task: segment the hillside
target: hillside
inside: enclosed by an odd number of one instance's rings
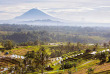
[[[49,42],[73,42],[77,43],[75,42],[88,43],[100,43],[108,41],[110,36],[109,34],[110,28],[102,27],[80,27],[64,26],[58,26],[60,27],[54,26],[34,26],[19,24],[20,25],[14,24],[1,24],[0,26],[0,30],[1,40],[4,39],[8,39],[12,40],[17,43],[25,42],[29,41],[33,41],[37,40]]]

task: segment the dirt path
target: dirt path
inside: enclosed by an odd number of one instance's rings
[[[93,61],[94,60],[90,60],[90,61],[85,62],[87,63],[81,64],[83,65],[87,64]]]

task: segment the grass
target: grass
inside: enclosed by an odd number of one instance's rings
[[[0,68],[3,67],[4,67],[4,68],[13,66],[15,65],[11,63],[7,61],[8,62],[0,62]]]
[[[108,49],[106,48],[98,48],[97,50],[98,52],[101,51]]]
[[[0,44],[0,48],[4,48],[1,43]]]
[[[88,61],[84,61],[83,64],[82,63],[77,66],[77,71],[75,71],[75,68],[72,68],[72,71],[74,74],[88,74],[86,73],[88,68],[95,66],[96,64],[99,63],[99,60],[88,60]],[[90,61],[89,63],[88,61]],[[87,62],[88,62],[88,63]]]
[[[77,68],[77,73],[74,67],[71,68],[72,73],[76,74],[83,73],[81,74],[86,74],[87,69],[91,67],[96,69],[95,70],[95,71],[93,72],[98,73],[102,71],[108,70],[109,68],[110,67],[108,63],[108,65],[97,65],[97,63],[101,62],[98,60],[81,60],[80,64],[78,61]],[[39,50],[40,48],[40,46],[20,46],[17,48],[15,48],[11,50],[5,50],[5,52],[9,52],[9,54],[14,54],[24,56],[27,52],[28,51],[35,51],[35,52]],[[52,64],[56,63],[60,60],[53,62],[51,65],[51,67],[54,69],[51,71],[47,71],[48,74],[56,74],[61,72],[62,74],[63,70],[57,70],[59,69],[61,65],[59,64],[55,66],[52,66]],[[54,47],[51,45],[41,45],[47,50],[45,51],[49,54],[51,54],[50,47]],[[69,56],[74,54],[74,52],[70,52],[72,53],[69,53],[63,56],[68,56],[69,58]],[[101,51],[106,49],[104,48],[101,48],[97,49],[97,51]],[[64,73],[65,72],[64,74],[68,73],[68,69],[65,69]],[[36,74],[36,72],[34,73],[29,73],[32,74]],[[81,58],[80,56],[79,59]],[[65,59],[64,57],[63,60]],[[107,68],[108,68],[108,69],[104,69]],[[1,45],[0,47],[2,47]],[[107,67],[104,67],[105,66]]]
[[[56,74],[63,73],[63,70],[55,70],[57,71],[53,71],[43,72],[46,74]],[[38,74],[38,72],[33,72],[35,73],[27,73],[30,74]]]
[[[79,68],[80,69],[85,68],[89,69],[88,68],[93,66],[100,62],[99,60],[90,60],[91,62],[84,64],[83,64],[77,68]]]
[[[39,50],[41,46],[19,46],[19,47],[9,50],[5,50],[4,53],[7,52],[9,52],[10,55],[13,54],[24,56],[28,51],[35,51],[35,52]],[[53,47],[49,45],[42,45],[46,50],[46,51],[50,56],[51,53],[49,49],[49,47]]]
[[[92,60],[91,62],[84,64],[81,65],[81,63],[78,67],[77,65],[77,70],[79,71],[75,72],[74,68],[71,70],[76,73],[73,73],[75,74],[88,74],[86,73],[88,69],[89,68],[90,68],[94,69],[94,73],[97,74],[109,74],[110,72],[110,63],[105,63],[101,65],[99,65],[100,60]]]
[[[104,71],[96,73],[94,74],[110,74],[110,70],[106,70],[108,71]]]

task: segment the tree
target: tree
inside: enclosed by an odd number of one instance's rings
[[[5,40],[7,41],[3,41],[3,45],[7,50],[8,48],[8,50],[13,48],[14,46],[12,41],[10,40]]]
[[[93,51],[97,51],[95,50],[98,49],[98,45],[99,46],[97,42],[93,48]]]
[[[108,58],[108,62],[110,62],[110,55]]]
[[[86,49],[85,52],[86,53],[92,52],[91,51],[90,49]]]
[[[44,47],[40,47],[40,48],[37,52],[31,51],[32,52],[27,52],[26,56],[25,54],[26,59],[24,61],[25,66],[26,65],[30,65],[28,67],[28,71],[31,71],[32,72],[36,70],[36,68],[38,73],[41,69],[41,73],[43,74],[43,72],[46,66],[46,64],[48,61],[48,55]]]
[[[37,39],[35,42],[34,40],[34,45],[38,45],[39,43],[39,41]]]
[[[107,47],[107,43],[105,43],[103,45],[105,49]]]
[[[95,59],[96,58],[100,60],[100,63],[104,63],[106,60],[106,55],[103,51],[102,53],[99,53],[95,55]]]
[[[73,63],[67,62],[66,62],[62,64],[61,65],[60,69],[68,69],[74,66]]]
[[[110,40],[108,43],[110,47]]]
[[[48,53],[47,55],[46,51],[44,47],[41,47],[37,53],[38,56],[35,57],[35,62],[38,63],[39,67],[41,65],[42,66],[41,70],[42,74],[43,74],[44,69],[48,60]]]
[[[78,49],[81,45],[80,42],[77,42],[77,47]]]
[[[34,45],[34,43],[35,42],[29,41],[26,43],[30,46]]]
[[[41,72],[43,74],[44,70],[46,67],[46,65],[48,61],[48,55],[44,47],[40,47],[40,48],[37,52],[33,51],[28,51],[26,55],[25,54],[25,59],[19,64],[21,65],[17,65],[15,66],[10,68],[9,71],[10,72],[14,71],[16,73],[20,72],[18,73],[20,74],[24,74],[36,72],[38,73]]]

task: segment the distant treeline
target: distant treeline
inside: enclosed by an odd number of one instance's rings
[[[108,27],[109,28],[103,27],[82,27],[66,26],[40,26],[28,25],[24,25],[18,24],[20,25],[12,24],[0,24],[0,40],[5,40],[7,39],[12,40],[17,43],[20,43],[29,41],[33,41],[37,40],[45,42],[74,42],[89,43],[95,43],[99,42],[106,41],[109,39],[110,35],[110,28]]]

